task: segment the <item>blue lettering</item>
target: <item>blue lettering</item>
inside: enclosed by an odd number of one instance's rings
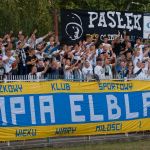
[[[22,85],[18,85],[17,88],[18,88],[17,91],[18,93],[18,89],[19,89],[21,93],[23,88]],[[15,91],[15,90],[14,89],[14,91]]]
[[[70,84],[66,83],[66,90],[70,90]]]
[[[56,91],[54,90],[56,90],[55,87],[55,83],[53,83],[52,85],[51,83],[52,90]]]
[[[64,91],[65,90],[70,90],[70,84],[66,83],[62,83],[58,84],[59,83],[55,83],[51,84],[51,86],[53,91],[59,90],[57,91],[62,90]]]

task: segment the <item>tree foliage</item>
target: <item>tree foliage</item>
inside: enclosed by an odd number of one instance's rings
[[[74,9],[95,10],[112,10],[125,11],[129,6],[129,11],[139,11],[141,12],[146,11],[150,11],[150,0],[134,0],[134,2],[138,3],[141,5],[131,4],[131,0],[0,0],[0,35],[1,35],[8,32],[12,30],[15,32],[19,32],[17,31],[22,30],[27,34],[28,34],[36,28],[39,32],[37,33],[42,34],[44,34],[50,30],[53,30],[54,23],[53,22],[53,17],[54,9]]]

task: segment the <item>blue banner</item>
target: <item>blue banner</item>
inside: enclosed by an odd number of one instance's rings
[[[122,121],[137,119],[146,118],[150,117],[150,92],[146,92],[142,91],[142,92],[113,93],[77,94],[73,94],[69,93],[69,94],[64,93],[50,94],[45,94],[13,96],[0,96],[0,127],[13,126],[45,126],[50,125],[73,124],[84,123],[99,122]]]

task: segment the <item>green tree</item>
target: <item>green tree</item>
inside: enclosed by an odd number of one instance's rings
[[[57,9],[57,10],[64,9],[72,9],[93,10],[106,10],[125,11],[128,7],[130,12],[131,11],[138,11],[142,12],[146,11],[150,11],[150,0],[135,0],[133,1],[140,4],[136,5],[138,4],[133,4],[132,5],[131,0],[0,0],[0,35],[2,35],[12,30],[16,33],[20,30],[22,30],[27,34],[29,35],[35,28],[38,29],[38,35],[42,35],[49,31],[49,30],[53,30],[54,23],[53,20],[54,10]]]

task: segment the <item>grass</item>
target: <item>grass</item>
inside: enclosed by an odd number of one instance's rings
[[[70,147],[66,146],[68,147],[56,148],[47,148],[33,149],[36,150],[150,150],[150,140],[139,140],[141,141],[131,142],[117,142],[111,143],[113,142],[108,143],[98,144],[90,144],[79,146],[81,145],[77,145],[73,147]]]

